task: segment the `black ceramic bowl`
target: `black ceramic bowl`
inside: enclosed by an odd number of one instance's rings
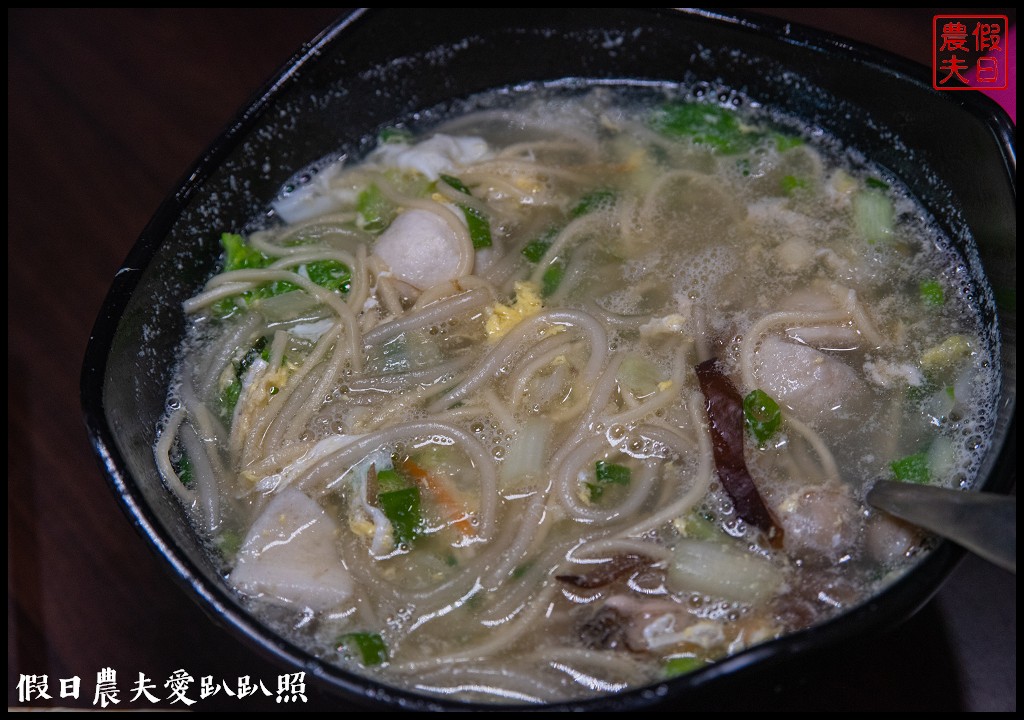
[[[975,92],[934,92],[927,69],[864,47],[774,21],[704,12],[663,10],[462,10],[383,10],[358,13],[327,29],[281,72],[203,156],[183,184],[159,208],[113,282],[89,344],[82,379],[83,402],[91,439],[115,492],[133,523],[212,617],[279,662],[351,700],[412,709],[472,708],[384,687],[316,660],[251,617],[211,564],[176,499],[164,487],[155,468],[152,450],[176,352],[186,325],[181,306],[216,269],[221,228],[244,227],[295,172],[333,150],[359,151],[362,139],[398,119],[487,89],[572,78],[609,82],[667,81],[730,88],[838,137],[902,179],[958,245],[967,262],[982,316],[1001,337],[1002,398],[979,482],[984,490],[1005,491],[1014,481],[1015,365],[1015,151],[1013,129],[1003,112]],[[900,581],[867,603],[826,624],[760,646],[663,685],[560,707],[590,709],[629,709],[734,691],[754,674],[851,637],[904,620],[929,599],[961,555],[953,545],[941,544]]]

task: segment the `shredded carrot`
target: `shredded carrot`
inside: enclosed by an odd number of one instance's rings
[[[405,459],[401,464],[401,470],[409,477],[415,480],[433,496],[441,506],[456,529],[465,535],[476,536],[476,530],[462,504],[444,479],[429,472],[411,459]]]

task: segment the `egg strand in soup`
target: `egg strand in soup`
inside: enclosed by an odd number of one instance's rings
[[[404,689],[458,699],[517,703],[567,700],[647,685],[816,623],[863,601],[907,567],[926,542],[916,531],[864,506],[865,482],[878,477],[967,487],[985,442],[994,385],[987,372],[991,352],[971,310],[961,265],[911,198],[890,179],[732,109],[667,91],[642,102],[602,89],[469,112],[421,136],[390,130],[362,163],[331,163],[275,200],[273,226],[247,235],[223,234],[224,269],[184,306],[194,323],[156,452],[167,485],[182,499],[232,585],[263,620],[319,657]]]

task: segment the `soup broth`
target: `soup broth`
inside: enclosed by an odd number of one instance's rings
[[[184,308],[193,322],[155,455],[167,484],[182,500],[230,584],[266,623],[320,658],[411,691],[472,701],[528,703],[576,699],[652,684],[822,621],[867,600],[915,561],[929,543],[918,531],[864,505],[865,490],[877,477],[969,488],[988,437],[995,394],[989,339],[981,332],[961,260],[899,181],[836,144],[736,97],[718,103],[678,89],[600,89],[510,100],[508,93],[473,100],[471,110],[424,130],[389,129],[361,161],[330,159],[286,186],[258,230],[223,229],[224,267]]]

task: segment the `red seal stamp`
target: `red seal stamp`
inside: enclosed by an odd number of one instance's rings
[[[932,71],[933,87],[938,90],[1000,90],[1007,88],[1008,68],[1007,36],[1008,18],[1004,15],[935,15],[933,19],[932,52]]]

